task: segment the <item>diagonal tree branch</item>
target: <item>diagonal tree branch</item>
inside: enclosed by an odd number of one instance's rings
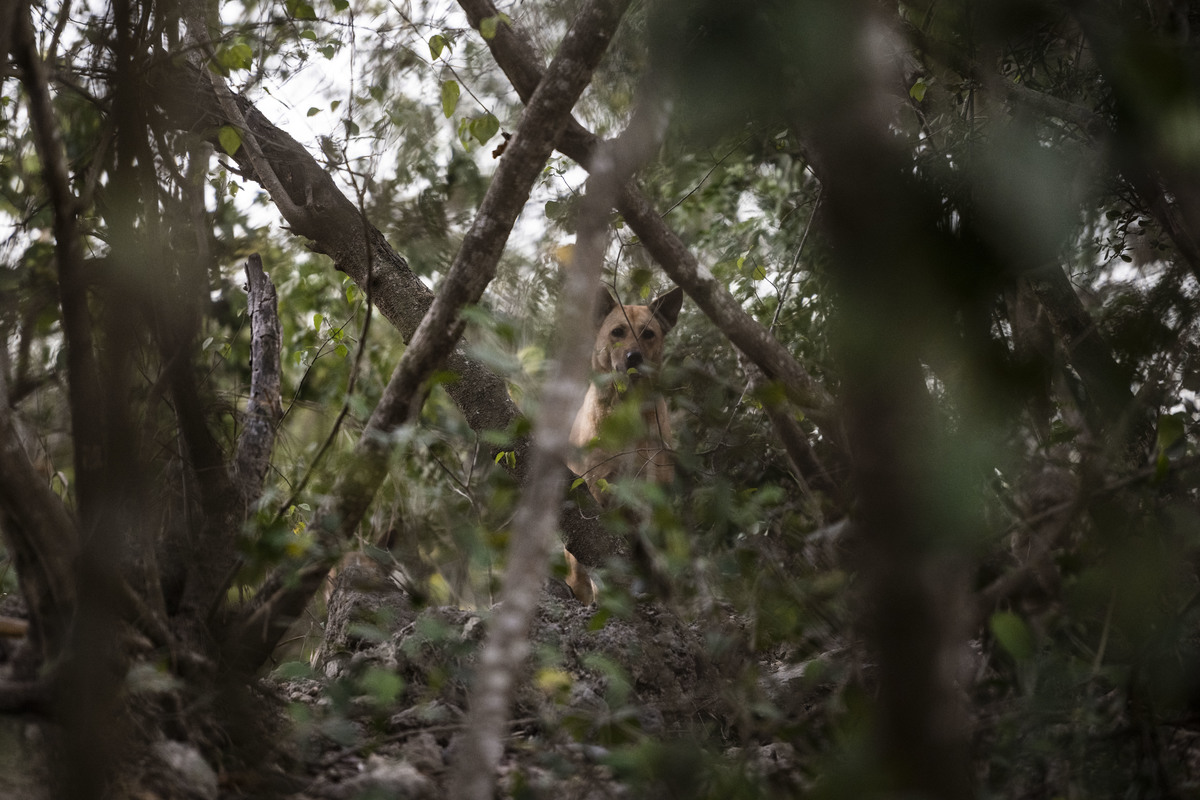
[[[271,194],[285,199],[278,207],[294,233],[310,240],[311,249],[331,256],[337,269],[351,277],[371,298],[377,309],[409,343],[435,296],[409,268],[405,259],[393,249],[378,229],[369,225],[365,236],[362,213],[337,187],[332,179],[302,145],[265,117],[246,97],[233,96],[247,130],[255,138],[282,191]],[[175,128],[201,132],[211,143],[218,144],[216,132],[224,124],[239,124],[226,115],[210,81],[193,67],[164,65],[150,73],[157,100]],[[519,415],[501,378],[457,350],[449,354],[445,366],[460,378],[445,387],[474,431],[505,430]],[[244,148],[231,157],[253,178],[260,179]],[[298,209],[300,213],[290,213],[284,209]]]
[[[494,274],[509,234],[553,148],[556,137],[606,49],[628,0],[593,0],[582,9],[564,39],[550,68],[551,80],[547,80],[531,100],[438,295],[418,327],[355,448],[355,458],[317,514],[311,527],[319,538],[316,555],[297,572],[280,573],[269,579],[248,614],[238,623],[230,641],[229,655],[250,670],[263,662],[321,584],[336,559],[340,545],[354,533],[386,472],[391,431],[415,418],[426,392],[425,382],[457,344],[465,325],[461,312],[465,306],[477,302]]]

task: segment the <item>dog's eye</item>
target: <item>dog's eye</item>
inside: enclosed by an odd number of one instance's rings
[[[655,332],[648,329],[642,332],[642,339],[648,341],[655,339]]]
[[[626,329],[622,326],[618,326],[611,331],[611,336],[614,338],[623,338],[626,334]]]

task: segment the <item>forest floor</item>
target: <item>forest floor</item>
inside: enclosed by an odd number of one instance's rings
[[[198,700],[152,668],[132,670],[129,685],[137,738],[146,745],[116,795],[141,800],[211,800],[241,798],[334,799],[441,798],[448,792],[450,764],[463,732],[474,659],[485,633],[488,614],[441,605],[415,609],[405,593],[388,584],[340,588],[332,596],[320,646],[307,661],[284,662],[250,689]],[[762,715],[788,714],[789,703],[809,703],[814,688],[802,669],[774,659],[751,659],[747,630],[730,614],[710,613],[706,623],[687,622],[661,604],[641,601],[617,613],[580,606],[556,583],[547,587],[533,625],[528,671],[519,683],[498,775],[498,796],[559,799],[708,796],[715,782],[729,786],[736,796],[790,796],[809,786],[790,744],[763,740]],[[50,798],[51,764],[56,727],[37,714],[0,715],[0,800]],[[195,705],[243,704],[247,730],[202,729]],[[748,795],[734,788],[752,784],[758,789]],[[188,721],[166,724],[173,714]]]
[[[745,632],[732,618],[725,629],[684,621],[658,603],[639,603],[618,616],[582,606],[551,588],[545,592],[531,634],[533,649],[527,673],[519,684],[498,777],[500,796],[563,799],[640,797],[656,787],[670,787],[668,796],[699,796],[699,783],[713,781],[712,763],[694,763],[710,747],[724,748],[721,758],[757,774],[741,777],[799,791],[804,783],[787,744],[766,742],[747,748],[733,746],[754,714],[746,698],[762,691],[764,702],[803,672],[750,661]],[[271,684],[287,705],[296,756],[306,781],[290,798],[439,798],[446,794],[452,757],[462,733],[473,659],[484,636],[487,620],[477,612],[445,607],[412,610],[402,593],[386,590],[338,592],[331,603],[324,641],[313,659],[311,675],[302,665],[277,670]]]

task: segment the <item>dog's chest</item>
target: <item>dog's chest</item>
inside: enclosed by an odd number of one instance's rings
[[[569,465],[575,473],[585,478],[590,486],[599,479],[611,480],[618,477],[637,476],[656,481],[661,479],[660,472],[666,461],[671,435],[665,400],[657,395],[644,398],[639,402],[641,422],[639,433],[627,439],[618,447],[603,447],[592,444],[603,429],[606,418],[613,412],[613,405],[606,402],[597,387],[592,385],[576,417],[570,442],[581,451]]]

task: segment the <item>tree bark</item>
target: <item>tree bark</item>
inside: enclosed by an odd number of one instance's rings
[[[856,505],[854,515],[862,577],[859,624],[876,659],[879,684],[874,729],[874,764],[881,791],[948,800],[964,800],[974,795],[965,715],[954,670],[966,638],[963,615],[970,572],[964,542],[950,530],[975,524],[974,517],[952,513],[956,506],[937,496],[937,467],[944,459],[965,457],[969,444],[945,428],[927,388],[921,358],[944,331],[935,315],[942,303],[935,263],[943,256],[938,210],[911,175],[892,131],[881,53],[895,52],[879,39],[887,34],[870,3],[860,2],[838,8],[845,24],[838,46],[847,52],[839,72],[832,78],[845,102],[833,108],[812,95],[797,103],[798,130],[804,130],[821,179],[825,227],[833,245],[831,275],[839,291],[834,324]]]
[[[282,333],[278,313],[278,301],[275,288],[269,276],[264,272],[261,257],[253,253],[245,264],[249,293],[248,303],[252,329],[251,354],[252,376],[243,429],[238,441],[235,463],[236,483],[246,506],[251,506],[261,493],[274,444],[276,427],[282,415],[281,400],[280,354]]]
[[[44,648],[47,655],[53,656],[60,651],[76,603],[75,564],[80,549],[75,523],[65,506],[31,462],[20,440],[9,409],[7,378],[0,371],[0,529],[4,534],[6,548],[13,556],[20,585],[32,622],[31,644]]]

